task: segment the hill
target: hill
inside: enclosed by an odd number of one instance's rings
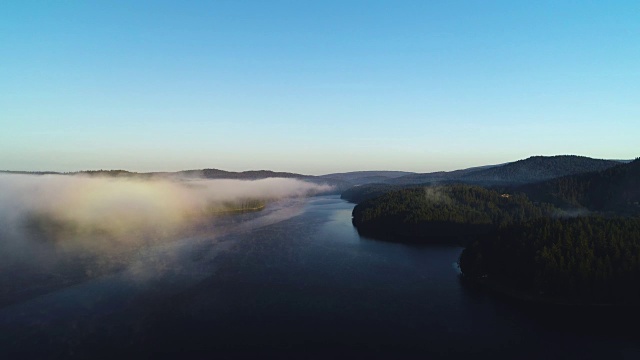
[[[256,180],[270,178],[294,178],[321,185],[331,185],[333,189],[325,194],[338,194],[347,189],[353,186],[353,183],[329,177],[316,176],[285,172],[278,172],[267,170],[255,170],[239,172],[235,172],[216,169],[186,170],[174,172],[135,172],[124,170],[100,170],[87,170],[75,172],[62,173],[58,172],[38,172],[16,171],[0,171],[0,173],[9,174],[32,175],[53,175],[76,176],[103,177],[115,178],[156,179],[222,179],[245,180]]]
[[[382,184],[378,183],[374,183],[372,184],[358,185],[347,189],[341,193],[341,199],[343,199],[356,204],[361,202],[365,200],[371,199],[382,195],[393,190],[397,190],[403,187],[399,185]]]
[[[631,162],[622,164],[600,171],[577,175],[563,177],[542,182],[519,187],[518,190],[525,193],[534,200],[551,203],[559,207],[580,208],[594,211],[624,215],[640,214],[640,158]]]
[[[361,185],[373,183],[382,183],[401,177],[412,174],[411,172],[397,171],[356,171],[352,172],[335,173],[317,176],[319,178],[328,179],[347,182],[353,185]]]
[[[427,243],[436,240],[448,239],[455,242],[472,238],[487,231],[494,226],[545,216],[552,213],[552,209],[544,205],[535,205],[522,195],[507,195],[477,186],[461,185],[446,185],[448,186],[414,187],[391,191],[377,197],[360,202],[353,210],[353,222],[360,233],[368,236],[395,241],[423,242]]]
[[[444,171],[428,173],[415,173],[374,182],[359,184],[342,192],[342,198],[355,203],[381,195],[386,192],[420,184],[427,185],[468,184],[513,189],[513,187],[560,177],[570,174],[577,174],[606,169],[625,163],[625,161],[593,159],[586,157],[566,155],[548,157],[536,156],[510,163],[499,165],[490,165],[446,172]]]
[[[495,185],[521,184],[538,182],[564,176],[603,170],[613,167],[621,163],[614,160],[605,160],[573,155],[560,155],[558,156],[534,156],[526,159],[487,169],[480,170],[464,174],[456,179],[462,182]]]
[[[396,185],[408,185],[445,183],[464,183],[482,185],[492,185],[505,186],[538,182],[563,176],[603,170],[617,165],[625,161],[595,159],[586,157],[571,155],[560,155],[558,156],[535,156],[525,159],[505,164],[481,166],[451,171],[442,171],[426,173],[414,173],[386,179],[381,179],[377,182]]]
[[[442,171],[426,173],[419,173],[411,174],[400,177],[387,180],[385,183],[397,185],[412,185],[434,183],[443,183],[456,181],[465,175],[481,170],[496,167],[502,165],[485,165],[487,166],[482,166],[450,171]]]
[[[278,178],[297,178],[301,179],[314,177],[312,176],[286,172],[278,172],[267,170],[255,170],[239,172],[234,172],[217,169],[203,169],[201,170],[190,170],[180,171],[172,174],[180,176],[213,179],[229,179],[252,180],[277,177]]]

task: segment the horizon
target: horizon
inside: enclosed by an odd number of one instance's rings
[[[640,81],[638,3],[512,2],[332,1],[317,3],[282,1],[222,1],[211,3],[132,2],[50,3],[31,1],[0,3],[1,44],[0,81],[0,170],[73,172],[91,169],[124,169],[137,172],[157,172],[212,168],[238,172],[259,169],[314,175],[355,171],[405,171],[422,173],[453,170],[514,161],[534,155],[573,154],[601,159],[628,159],[637,157],[637,136],[640,132]]]
[[[422,173],[448,172],[492,166],[500,166],[535,157],[547,157],[570,156],[585,157],[597,160],[615,161],[624,162],[630,162],[640,158],[636,156],[626,159],[613,159],[597,158],[580,155],[570,154],[558,154],[554,155],[530,155],[525,158],[513,160],[502,163],[474,165],[469,167],[449,170],[437,170],[421,172],[403,170],[373,169],[355,170],[334,172],[318,173],[313,174],[309,173],[301,173],[293,171],[283,170],[276,170],[263,168],[259,168],[242,170],[231,170],[215,167],[194,168],[173,170],[160,170],[140,171],[121,168],[103,169],[91,168],[67,171],[49,170],[18,170],[0,169],[0,172],[9,173],[41,173],[66,174],[71,174],[84,172],[115,171],[123,171],[133,173],[145,174],[160,173],[170,173],[187,171],[218,170],[231,173],[239,173],[257,171],[264,171],[278,173],[288,173],[306,176],[321,176],[345,173],[372,172],[402,172],[419,174]]]

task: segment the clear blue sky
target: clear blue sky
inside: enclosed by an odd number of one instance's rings
[[[427,172],[511,161],[534,155],[575,154],[601,158],[632,158],[640,156],[640,1],[299,1],[40,1],[0,1],[0,169],[35,170],[124,169],[142,171],[214,167],[229,170],[268,169],[315,174],[350,170],[381,169]]]

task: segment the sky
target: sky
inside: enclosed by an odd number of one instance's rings
[[[455,169],[513,161],[535,155],[572,154],[611,159],[632,159],[640,154],[640,1],[366,1],[242,0],[180,1],[0,1],[0,170],[71,171],[90,169],[124,169],[134,171],[167,171],[208,168],[236,171],[265,169],[313,174],[360,170],[400,170],[420,172]]]

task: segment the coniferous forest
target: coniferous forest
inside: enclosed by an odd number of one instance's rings
[[[640,210],[637,203],[640,192],[640,159],[632,162],[597,172],[564,177],[522,187],[499,191],[470,185],[420,186],[389,191],[380,196],[364,200],[353,209],[353,223],[363,235],[392,241],[428,244],[434,242],[466,245],[458,262],[464,278],[488,285],[497,290],[526,299],[575,304],[640,304]]]
[[[377,237],[385,237],[390,240],[401,241],[426,242],[448,240],[456,242],[462,242],[472,239],[475,235],[487,232],[491,227],[540,217],[551,214],[553,207],[546,205],[535,205],[526,196],[518,194],[503,194],[477,186],[463,185],[446,185],[448,186],[416,187],[392,191],[373,199],[366,200],[356,206],[353,212],[353,222],[362,234]]]
[[[613,303],[640,304],[640,218],[609,219],[595,216],[572,218],[542,218],[495,228],[491,233],[477,239],[464,250],[460,258],[460,267],[465,277],[483,281],[500,288],[507,288],[523,295],[564,302],[608,304]]]

